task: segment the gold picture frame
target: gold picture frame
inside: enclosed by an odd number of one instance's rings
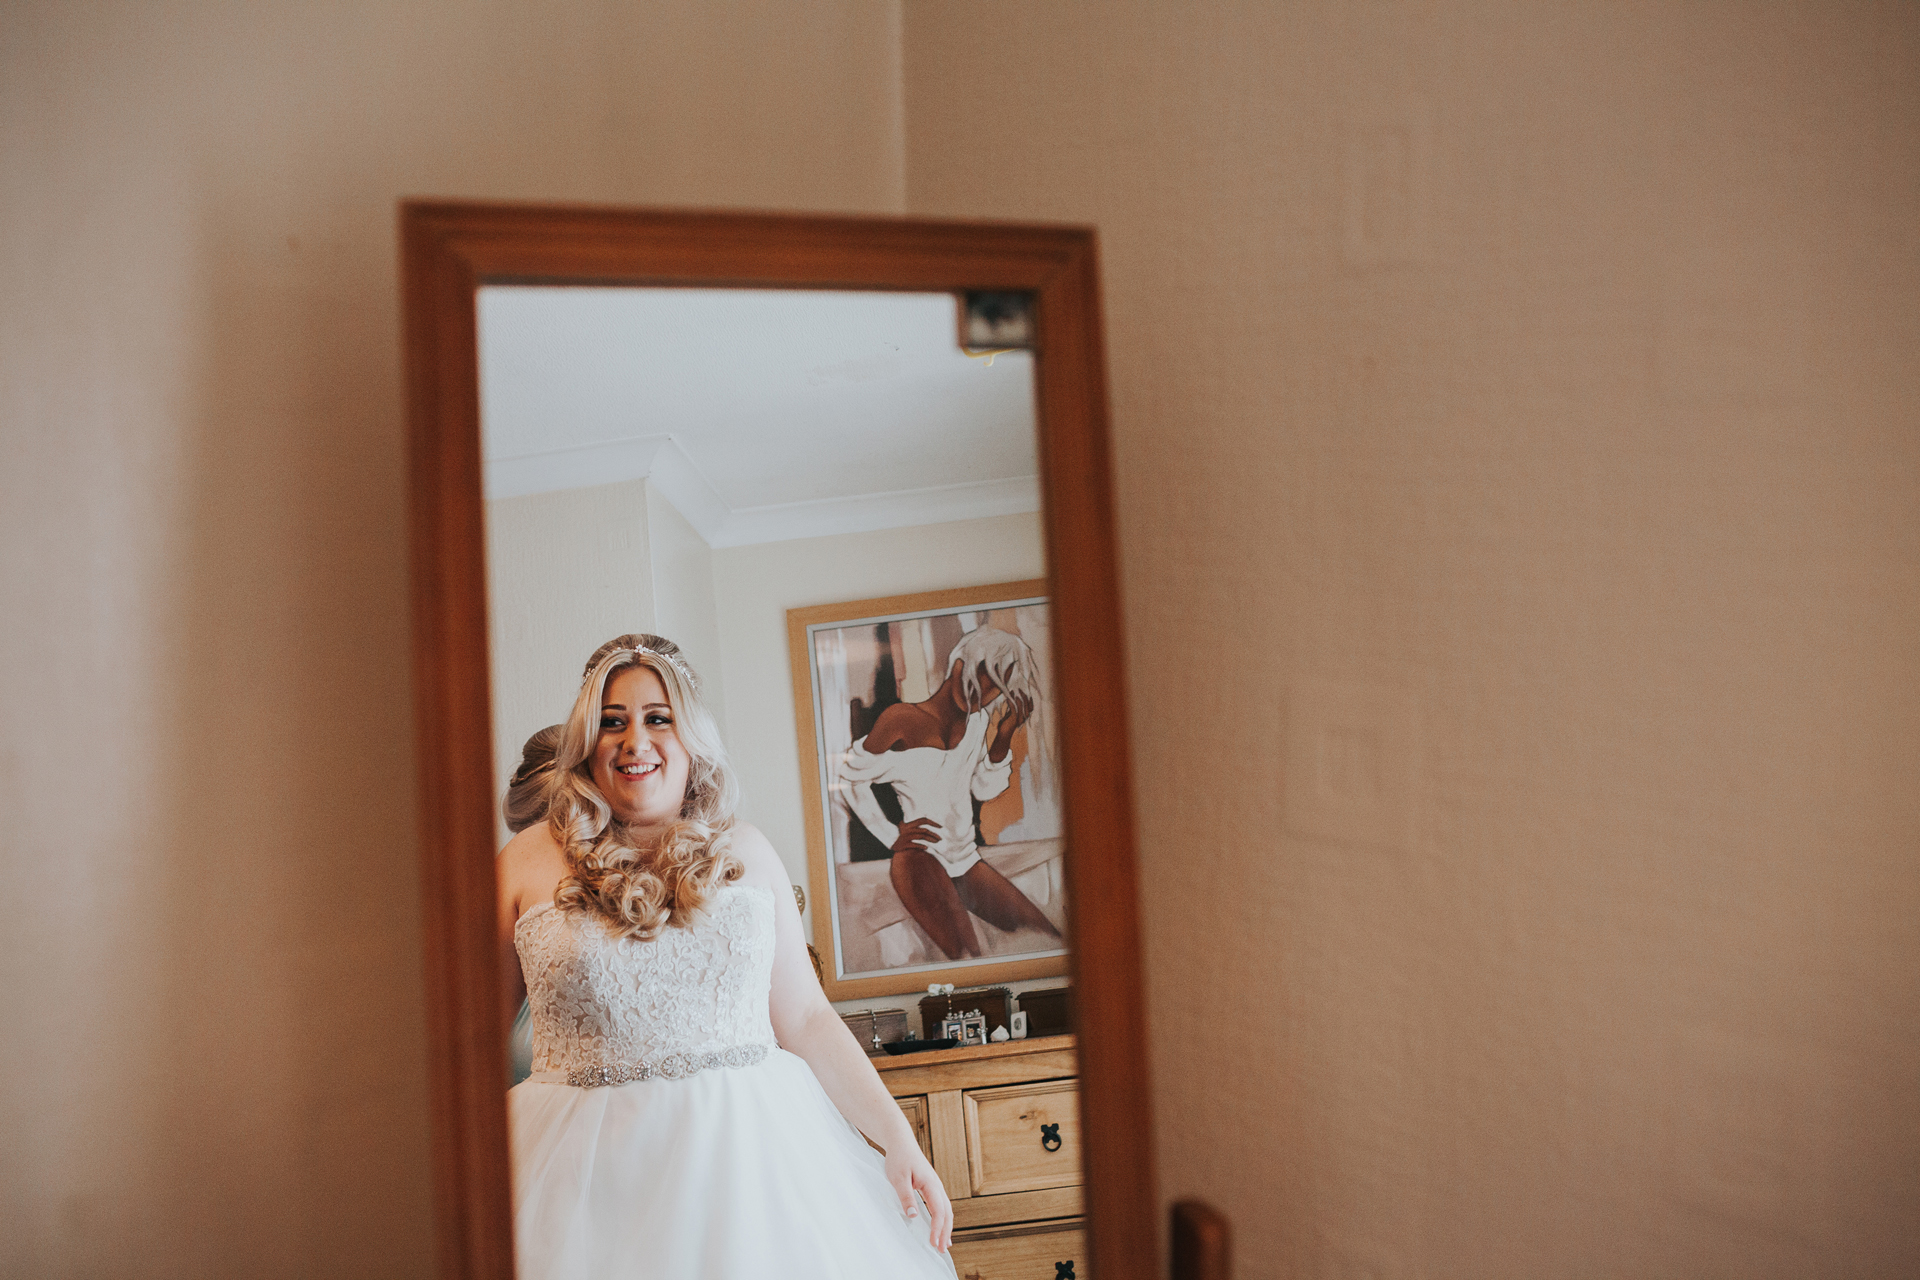
[[[971,986],[1064,975],[1070,968],[1057,752],[1050,751],[1052,718],[1051,605],[1045,578],[795,608],[786,613],[806,822],[813,944],[823,963],[823,986],[831,1000],[849,1000],[921,990],[936,982]],[[847,799],[853,790],[839,764],[884,705],[926,697],[952,665],[947,652],[955,640],[982,626],[1013,632],[1031,647],[1041,675],[1041,710],[1013,731],[1007,790],[974,806],[973,840],[981,863],[1022,893],[1059,931],[1052,939],[1032,927],[1005,932],[974,918],[981,955],[956,957],[941,950],[893,887],[886,848],[867,830]],[[987,709],[989,735],[1005,700]],[[854,672],[852,686],[833,673]]]

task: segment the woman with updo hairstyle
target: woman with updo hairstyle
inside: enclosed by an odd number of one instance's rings
[[[528,738],[523,746],[521,761],[511,779],[502,803],[502,815],[509,831],[517,834],[547,816],[547,785],[563,726],[557,724],[543,728]],[[508,1042],[509,1082],[516,1085],[532,1072],[530,1010],[523,1000],[511,1023]]]
[[[545,810],[503,848],[498,864],[505,1009],[529,1003],[533,1073],[508,1093],[519,1280],[794,1277],[952,1280],[950,1202],[899,1108],[823,992],[810,963],[786,869],[764,835],[736,817],[737,789],[720,735],[690,664],[672,641],[638,632],[603,644],[588,661],[579,693],[559,732],[541,790]]]
[[[502,816],[509,830],[517,834],[546,816],[548,809],[547,787],[558,745],[564,726],[556,724],[543,728],[528,738],[523,746],[521,761],[511,779],[502,804]]]

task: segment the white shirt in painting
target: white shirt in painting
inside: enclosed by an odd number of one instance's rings
[[[937,842],[928,848],[953,878],[961,876],[981,860],[974,838],[973,800],[990,801],[1010,785],[1013,753],[1010,749],[999,763],[989,759],[987,745],[989,712],[985,709],[969,714],[962,741],[950,750],[932,746],[895,749],[875,754],[867,751],[862,743],[855,743],[839,764],[841,793],[862,824],[885,846],[892,848],[900,829],[887,819],[871,789],[874,782],[893,785],[905,821],[923,817],[938,825]]]

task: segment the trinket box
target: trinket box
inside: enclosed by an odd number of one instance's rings
[[[875,1056],[883,1054],[885,1045],[905,1040],[908,1033],[908,1015],[904,1009],[871,1009],[844,1013],[841,1017],[868,1055]]]
[[[1008,1027],[1010,1022],[1011,996],[1007,987],[985,987],[968,989],[956,989],[950,994],[926,996],[919,1001],[922,1035],[929,1037],[942,1036],[942,1023],[968,1013],[978,1013],[984,1017],[984,1037],[989,1036],[995,1027]]]
[[[1018,998],[1020,1010],[1027,1014],[1029,1037],[1041,1037],[1068,1034],[1072,1029],[1071,987],[1061,987],[1023,991]]]

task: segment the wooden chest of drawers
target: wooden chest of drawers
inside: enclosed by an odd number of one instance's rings
[[[1061,1036],[923,1053],[875,1062],[885,1084],[902,1108],[953,1201],[955,1217],[953,1255],[960,1280],[1088,1280],[1081,1215],[1083,1182],[1074,1037]]]

